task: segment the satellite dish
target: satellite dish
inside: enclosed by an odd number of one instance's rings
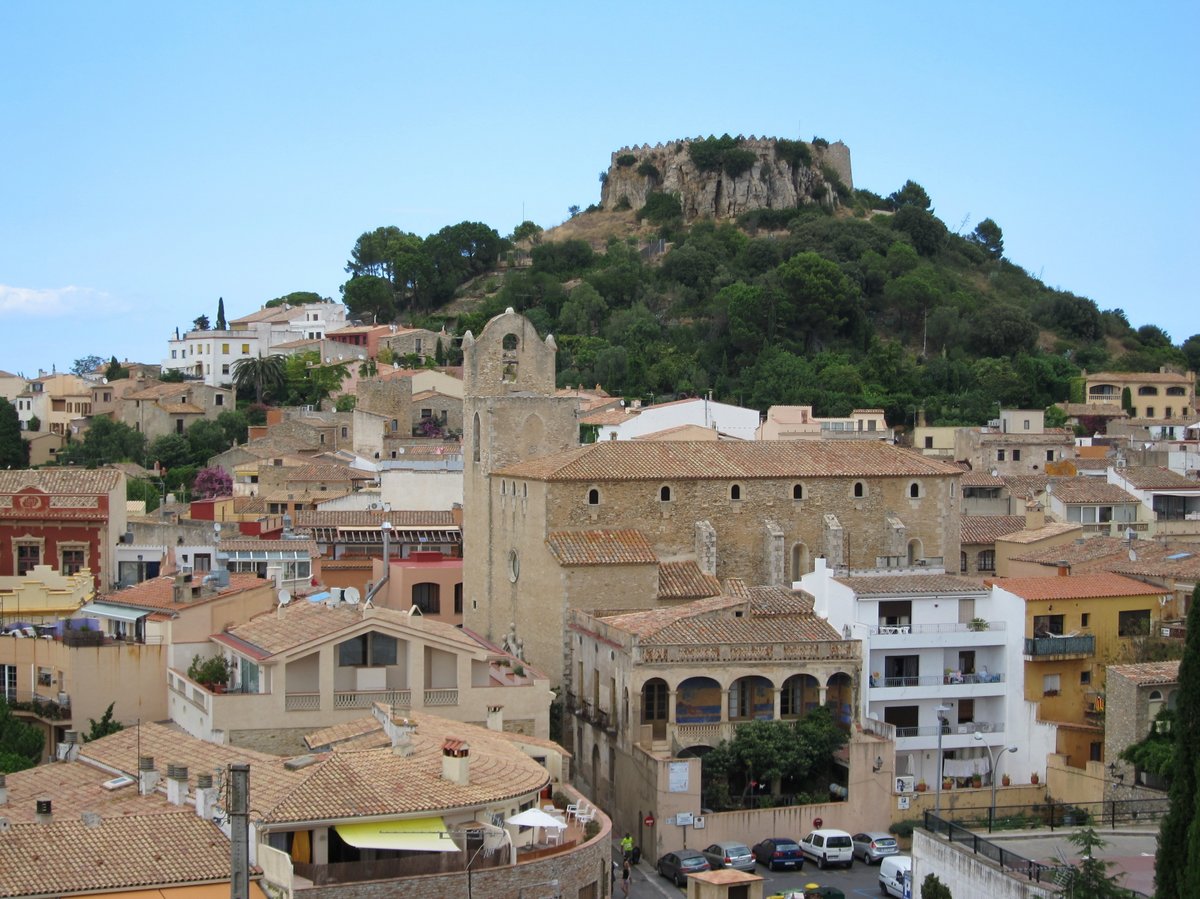
[[[214,532],[218,535],[221,533],[222,528],[220,522],[214,522],[213,527]]]
[[[290,591],[286,589],[281,589],[278,593],[278,602],[280,606],[285,606],[291,601],[292,595]]]
[[[1137,561],[1137,553],[1135,549],[1130,549],[1128,553],[1129,559],[1131,561]]]
[[[353,587],[350,587],[345,589],[343,596],[345,602],[350,605],[357,605],[361,598],[359,590]]]

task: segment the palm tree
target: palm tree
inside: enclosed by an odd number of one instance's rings
[[[233,382],[236,389],[242,391],[254,390],[256,401],[260,406],[263,402],[264,392],[276,390],[285,385],[285,356],[275,354],[264,357],[261,353],[255,358],[245,358],[237,360],[232,366]]]

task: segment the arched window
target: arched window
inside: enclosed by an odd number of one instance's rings
[[[791,580],[794,582],[800,580],[803,575],[808,573],[812,570],[809,551],[807,547],[804,543],[800,542],[793,545],[791,553]]]
[[[916,482],[912,482],[909,487],[909,498],[920,498],[920,485]]]
[[[803,491],[803,484],[794,484],[792,490],[792,496],[793,500],[801,500],[804,498]]]
[[[864,483],[860,481],[855,481],[853,489],[853,496],[856,498],[861,498],[866,496],[866,487]]]
[[[733,484],[730,488],[730,499],[733,501],[741,501],[741,486],[738,484]]]
[[[660,501],[665,502],[670,502],[672,499],[672,492],[670,486],[666,485],[660,486]]]
[[[598,488],[592,488],[588,490],[587,499],[588,506],[597,506],[600,502],[600,496]]]
[[[502,343],[503,349],[507,351],[513,351],[517,349],[519,344],[519,339],[517,335],[512,333],[509,333],[504,336]]]
[[[924,559],[923,546],[919,539],[913,539],[908,542],[907,553],[908,562],[909,566],[913,566]]]

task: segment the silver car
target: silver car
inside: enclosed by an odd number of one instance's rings
[[[896,840],[893,835],[883,832],[864,832],[853,835],[853,855],[869,865],[880,863],[884,857],[898,854],[900,850]]]
[[[750,872],[755,871],[755,860],[750,850],[746,845],[737,842],[728,841],[711,844],[701,851],[714,870],[727,867]]]

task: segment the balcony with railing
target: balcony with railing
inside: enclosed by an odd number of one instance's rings
[[[1095,655],[1095,637],[1091,635],[1075,635],[1073,636],[1046,636],[1024,639],[1024,655],[1027,660],[1055,660],[1073,658],[1085,658]]]
[[[984,673],[962,674],[953,672],[945,674],[902,677],[870,677],[870,700],[875,701],[932,698],[943,696],[954,698],[970,698],[980,696],[1003,696],[1006,691],[1006,679],[1003,673]]]
[[[871,625],[866,628],[871,635],[872,650],[905,649],[915,647],[959,647],[996,646],[1005,644],[1007,627],[1004,621],[973,622],[962,623],[956,622],[891,625],[885,624]]]
[[[7,701],[10,710],[18,717],[32,717],[45,722],[53,722],[60,725],[71,722],[70,696],[64,692],[53,694],[19,689],[5,691],[2,695]]]

